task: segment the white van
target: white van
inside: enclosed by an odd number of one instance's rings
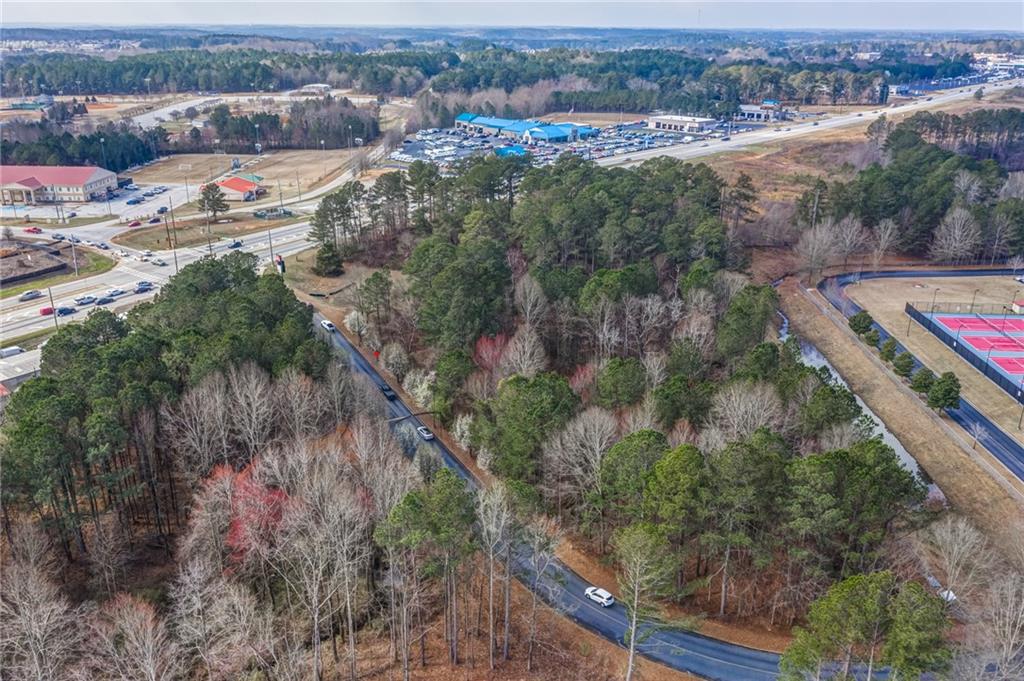
[[[24,349],[18,346],[7,346],[9,347],[0,348],[0,358],[7,358],[13,356],[18,355],[24,352]]]

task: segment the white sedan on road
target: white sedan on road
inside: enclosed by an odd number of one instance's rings
[[[585,591],[585,596],[589,599],[597,603],[603,607],[609,607],[614,605],[615,601],[614,597],[607,591],[598,587],[590,586]]]

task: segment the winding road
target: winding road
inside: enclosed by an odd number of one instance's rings
[[[779,677],[779,655],[715,639],[685,630],[666,628],[654,631],[636,648],[643,656],[677,670],[687,672],[716,681],[773,681]],[[587,629],[620,646],[628,627],[625,610],[621,605],[604,608],[584,597],[584,589],[592,585],[561,562],[555,562],[542,577],[540,595],[550,605]],[[353,371],[365,375],[379,387],[388,383],[370,362],[339,332],[325,334],[329,335],[331,344],[347,354]],[[479,488],[480,483],[462,463],[438,438],[425,444],[435,448],[446,465],[451,468],[473,488]],[[415,426],[423,425],[403,401],[398,398],[388,403],[390,417]],[[521,548],[514,559],[516,576],[526,584],[533,580],[527,554]],[[324,318],[318,314],[314,317],[317,323]]]

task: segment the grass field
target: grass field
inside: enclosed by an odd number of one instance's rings
[[[37,348],[55,332],[55,328],[47,327],[46,328],[27,333],[16,337],[3,340],[4,347],[15,346],[22,347],[26,352]]]
[[[937,373],[953,371],[961,381],[963,396],[987,415],[1008,434],[1024,445],[1024,434],[1017,426],[1021,411],[1020,405],[1006,393],[960,357],[928,331],[916,324],[911,323],[908,337],[908,318],[903,311],[905,302],[930,301],[935,294],[939,301],[962,302],[969,303],[977,290],[976,303],[981,304],[1009,304],[1024,287],[1009,276],[930,278],[913,278],[913,273],[908,273],[908,279],[867,280],[847,288],[847,293],[926,365]]]
[[[595,126],[604,126],[638,121],[647,119],[649,114],[625,112],[621,114],[617,112],[556,112],[540,117],[539,120],[550,122],[564,122],[568,121]]]
[[[76,250],[79,261],[79,273],[76,277],[73,270],[68,274],[62,274],[31,280],[11,286],[5,286],[0,293],[0,299],[18,295],[27,290],[44,288],[70,282],[106,272],[113,268],[116,263],[113,259],[99,254],[87,248],[81,248]]]
[[[223,238],[235,238],[299,222],[307,218],[298,216],[281,220],[260,220],[250,216],[238,215],[236,216],[220,216],[216,222],[210,222],[210,236],[213,241]],[[171,248],[167,238],[167,230],[162,223],[156,226],[135,228],[114,237],[113,243],[140,250],[166,250]],[[183,221],[176,221],[176,229],[170,230],[178,248],[207,244],[207,224],[205,219]]]
[[[301,150],[272,151],[259,157],[251,155],[187,154],[175,155],[131,173],[135,183],[150,184],[172,183],[181,184],[187,182],[198,189],[199,184],[231,171],[232,160],[237,158],[245,167],[238,172],[260,175],[264,178],[263,183],[275,197],[279,181],[285,199],[295,198],[299,191],[304,192],[311,190],[346,167],[351,158],[358,152],[329,149],[325,151]]]

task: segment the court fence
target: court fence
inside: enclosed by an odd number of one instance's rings
[[[929,313],[972,315],[999,315],[1004,316],[1014,314],[1011,306],[1006,304],[989,304],[965,302],[935,301],[937,302],[925,301],[923,302],[911,302],[907,304],[921,311]]]
[[[1024,375],[1017,381],[1012,381],[993,368],[992,364],[974,352],[954,334],[926,314],[922,313],[921,308],[929,313],[950,313],[957,312],[961,314],[993,314],[982,310],[980,305],[973,306],[973,312],[968,311],[969,303],[936,303],[933,307],[931,303],[917,303],[907,302],[904,309],[907,314],[990,380],[1001,388],[1019,403],[1024,404]],[[962,304],[962,309],[955,308]],[[997,305],[989,307],[1001,307]]]

